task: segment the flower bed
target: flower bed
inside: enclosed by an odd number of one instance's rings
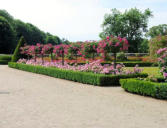
[[[154,97],[160,99],[167,99],[167,83],[165,82],[160,83],[156,82],[147,81],[138,79],[121,79],[120,81],[121,87],[125,89],[127,91],[133,93],[139,94],[141,95]]]
[[[52,67],[47,67],[36,65],[32,65],[19,63],[9,62],[8,66],[12,68],[16,68],[17,69],[31,72],[45,75],[52,76],[52,77],[64,79],[69,80],[86,84],[89,84],[103,86],[116,86],[120,85],[119,82],[120,79],[132,78],[143,77],[143,78],[148,76],[147,74],[143,73],[126,74],[112,75],[108,75],[96,73],[90,72],[85,72],[74,70],[76,71],[72,70],[63,69]]]

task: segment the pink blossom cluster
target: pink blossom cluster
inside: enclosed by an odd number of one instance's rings
[[[116,53],[121,51],[125,51],[128,50],[129,45],[127,40],[126,38],[116,37],[115,37],[111,35],[112,36],[105,37],[107,38],[99,42],[97,50],[98,53],[110,53],[108,52]]]
[[[124,74],[132,74],[139,73],[143,70],[140,69],[136,66],[133,71],[129,70],[124,70],[124,67],[126,67],[122,64],[118,64],[116,65],[116,69],[114,69],[114,64],[110,65],[107,65],[107,64],[103,66],[102,67],[101,62],[100,60],[94,61],[90,63],[88,63],[84,65],[69,65],[68,63],[64,63],[64,64],[63,66],[61,62],[46,62],[42,63],[40,59],[37,59],[37,61],[34,61],[32,58],[31,60],[19,59],[18,63],[21,63],[33,65],[40,65],[46,67],[53,67],[61,69],[77,71],[86,72],[91,72],[99,74],[111,74],[115,75]]]
[[[85,57],[85,54],[100,53],[104,54],[107,53],[116,53],[121,51],[125,51],[128,50],[129,45],[127,39],[125,38],[110,36],[107,37],[107,38],[98,42],[96,41],[85,42],[81,43],[81,42],[76,43],[72,43],[68,45],[66,45],[62,44],[53,46],[52,44],[41,44],[37,43],[37,45],[25,45],[25,46],[20,48],[21,52],[21,54],[30,55],[35,57],[36,55],[40,55],[42,56],[46,54],[50,54],[55,53],[56,56],[61,56],[65,54],[73,54]]]
[[[157,52],[159,65],[160,69],[160,71],[166,80],[167,78],[167,48],[160,48]]]

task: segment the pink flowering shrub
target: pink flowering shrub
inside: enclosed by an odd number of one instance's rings
[[[157,52],[159,65],[160,71],[166,80],[167,78],[167,48],[160,48]]]
[[[101,62],[100,60],[94,61],[88,64],[88,63],[84,65],[70,65],[66,63],[64,63],[64,65],[60,62],[44,62],[44,65],[39,58],[35,62],[33,59],[29,60],[21,59],[17,62],[20,63],[22,63],[34,65],[39,65],[47,67],[53,67],[61,69],[77,71],[86,72],[91,72],[101,74],[111,74],[115,75],[130,74],[134,74],[139,73],[143,70],[140,69],[136,66],[133,71],[128,70],[124,70],[124,67],[126,67],[122,64],[118,64],[116,65],[116,69],[115,69],[113,64],[111,65],[107,65],[107,64],[103,66],[102,66],[100,62]]]
[[[82,47],[81,45],[82,49],[83,57],[85,57],[89,55],[93,55],[92,56],[93,61],[95,58],[95,54],[97,53],[98,43],[97,41],[90,41],[92,42],[87,42],[83,43]]]
[[[62,65],[64,65],[64,58],[65,54],[68,54],[68,47],[70,46],[63,44],[59,44],[61,45],[55,45],[53,51],[54,54],[55,52],[56,57],[62,57]]]
[[[105,57],[106,59],[106,54],[109,53],[113,53],[114,55],[114,68],[116,68],[116,54],[121,51],[127,51],[129,46],[128,42],[126,38],[116,37],[115,37],[111,35],[112,36],[105,37],[107,38],[103,40],[98,43],[98,45],[97,52],[102,54],[104,59]]]

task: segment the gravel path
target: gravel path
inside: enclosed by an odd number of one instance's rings
[[[0,128],[167,128],[167,101],[159,100],[147,97],[140,96],[128,93],[119,87],[101,87],[86,85],[69,81],[31,73],[9,68],[6,66],[0,66]]]

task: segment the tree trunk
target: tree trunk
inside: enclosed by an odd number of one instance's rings
[[[35,53],[34,57],[35,63],[36,61],[36,55]]]
[[[114,69],[116,69],[116,53],[114,53]]]
[[[92,58],[94,61],[95,57],[95,53],[92,53],[92,57],[93,56]]]
[[[51,62],[53,62],[53,54],[51,52]]]
[[[76,65],[77,63],[77,54],[76,56]]]
[[[42,60],[42,64],[44,64],[44,58],[43,53],[41,56]]]
[[[62,65],[64,65],[64,50],[62,53]]]

